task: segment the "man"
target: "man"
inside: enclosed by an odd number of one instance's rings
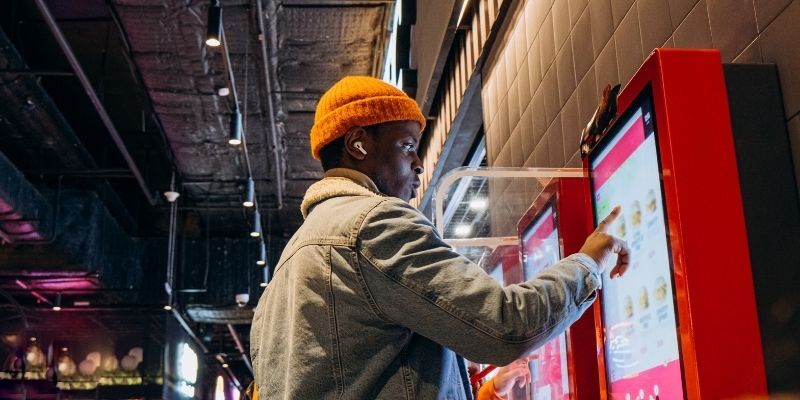
[[[619,253],[612,275],[622,274],[627,266],[627,253],[624,243],[604,233],[617,210],[590,236],[582,250],[543,272],[537,279],[503,288],[474,264],[445,245],[429,221],[406,202],[415,196],[423,166],[416,152],[425,120],[416,103],[401,91],[375,78],[346,76],[320,98],[311,135],[312,155],[321,160],[326,177],[309,188],[300,208],[305,221],[286,246],[271,281],[258,303],[251,331],[251,349],[257,389],[262,398],[307,399],[330,398],[365,399],[462,399],[471,397],[461,356],[481,363],[508,364],[565,330],[594,301],[602,270]]]

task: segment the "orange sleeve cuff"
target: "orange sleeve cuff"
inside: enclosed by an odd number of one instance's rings
[[[492,379],[481,386],[478,392],[476,400],[505,400],[505,398],[497,395],[494,385],[493,379]]]

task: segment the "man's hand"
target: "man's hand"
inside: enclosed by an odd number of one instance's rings
[[[586,240],[579,252],[587,255],[596,261],[599,267],[601,274],[613,261],[613,257],[616,253],[616,262],[610,272],[610,277],[613,278],[621,276],[626,272],[629,264],[629,250],[625,241],[611,235],[608,232],[621,211],[619,206],[616,206],[604,220],[599,223],[596,229]]]

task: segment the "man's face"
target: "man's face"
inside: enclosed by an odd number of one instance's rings
[[[416,196],[416,192],[420,184],[419,174],[423,172],[422,163],[417,154],[419,142],[421,135],[419,122],[413,121],[397,121],[377,125],[367,129],[372,133],[368,135],[370,142],[368,146],[369,155],[361,163],[364,172],[371,178],[382,193],[408,201]]]

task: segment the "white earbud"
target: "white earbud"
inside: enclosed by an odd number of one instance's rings
[[[367,155],[367,152],[360,141],[358,141],[354,143],[353,146],[355,148],[360,152],[365,155]]]

